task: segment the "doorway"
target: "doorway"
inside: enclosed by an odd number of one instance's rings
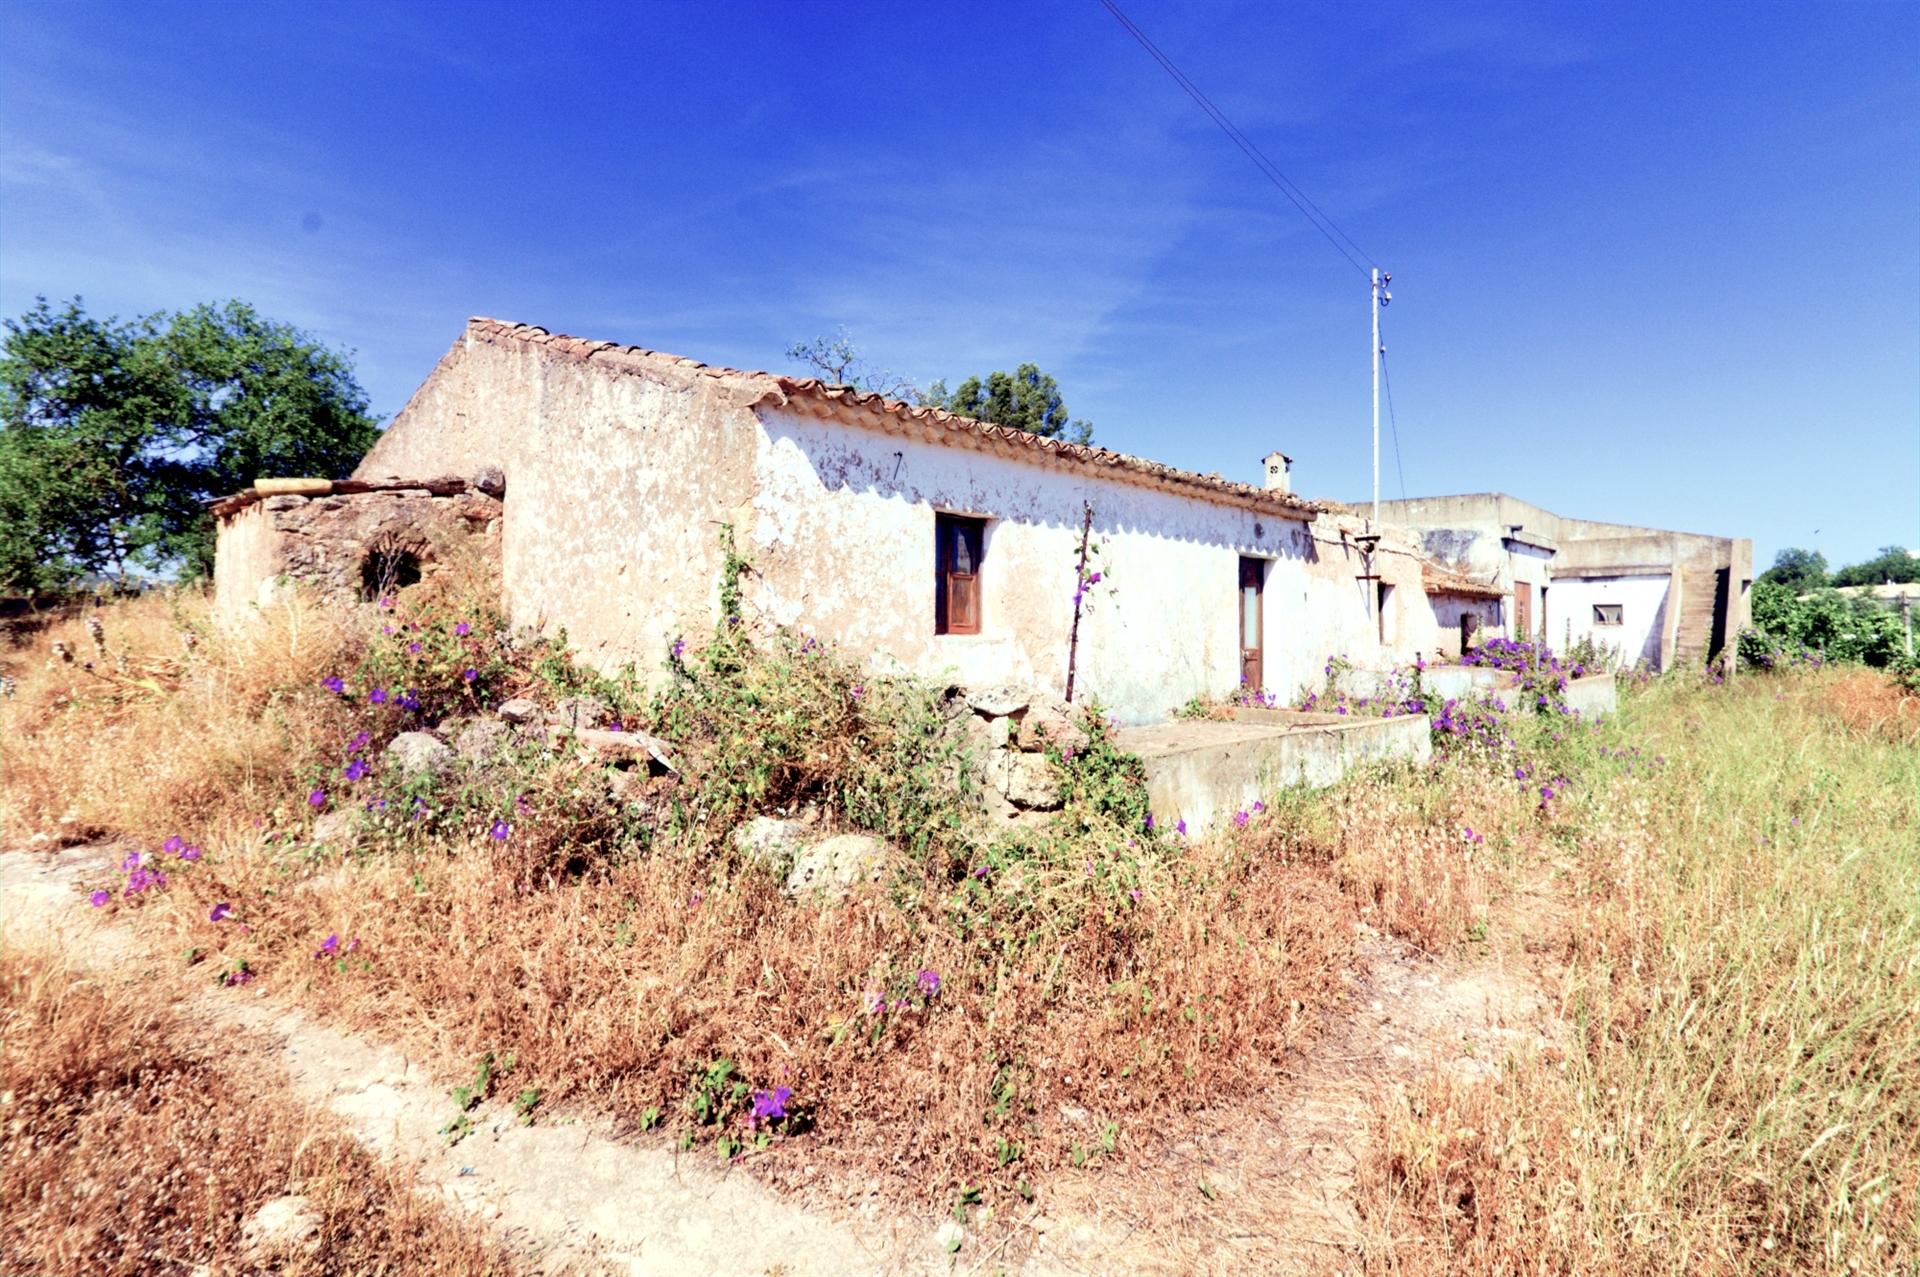
[[[1529,639],[1532,634],[1532,583],[1517,580],[1514,584],[1514,637],[1519,640]]]
[[[1250,692],[1260,692],[1264,680],[1263,657],[1264,632],[1263,613],[1263,597],[1266,560],[1243,556],[1239,559],[1238,626],[1240,634],[1242,686]]]

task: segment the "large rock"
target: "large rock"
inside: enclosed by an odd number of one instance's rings
[[[1044,812],[1060,807],[1060,781],[1046,755],[1028,755],[1007,749],[996,749],[988,758],[982,773],[988,790],[1017,807]]]
[[[966,703],[975,713],[988,718],[1000,718],[1018,714],[1029,706],[1033,697],[1031,690],[1012,684],[1006,684],[970,690],[966,692]]]
[[[1040,751],[1051,745],[1064,750],[1082,751],[1088,744],[1088,734],[1078,721],[1071,708],[1065,702],[1032,704],[1020,719],[1016,739],[1021,750]]]
[[[845,895],[858,884],[881,881],[899,854],[883,840],[866,834],[844,834],[829,838],[801,851],[797,856],[785,882],[786,893],[793,896],[813,895],[832,898]]]
[[[360,826],[359,811],[352,807],[338,807],[319,816],[313,824],[310,839],[314,844],[341,851],[349,850],[360,841]]]
[[[498,707],[497,713],[499,718],[505,722],[518,725],[532,722],[540,716],[540,707],[536,702],[525,698],[513,698]]]
[[[571,731],[600,728],[611,719],[611,710],[605,703],[593,697],[580,696],[563,699],[548,713],[548,720],[555,725]]]
[[[423,731],[410,731],[395,736],[386,749],[387,757],[397,765],[405,775],[411,777],[423,774],[437,774],[447,769],[456,757],[454,750],[431,734]]]
[[[256,1261],[288,1258],[317,1251],[322,1241],[323,1218],[306,1196],[288,1195],[270,1200],[257,1209],[242,1228],[242,1251],[248,1258]]]
[[[453,751],[461,758],[476,763],[488,762],[499,755],[513,738],[512,730],[504,723],[495,719],[477,719],[461,726],[452,738]]]
[[[797,859],[815,832],[812,826],[804,820],[759,816],[735,828],[731,840],[734,848],[748,859],[783,868]]]

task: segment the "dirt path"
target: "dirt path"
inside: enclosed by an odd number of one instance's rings
[[[1413,1082],[1443,1069],[1469,1080],[1495,1077],[1508,1054],[1543,1045],[1553,1032],[1553,1009],[1527,974],[1491,956],[1460,962],[1430,959],[1397,940],[1361,924],[1344,1007],[1305,1055],[1276,1064],[1284,1076],[1266,1096],[1238,1110],[1231,1120],[1215,1119],[1150,1163],[1128,1168],[1125,1204],[1097,1179],[1067,1183],[1055,1190],[1032,1259],[1089,1273],[1159,1273],[1330,1272],[1351,1267],[1366,1239],[1354,1203],[1355,1178],[1378,1116]]]
[[[805,1274],[1310,1272],[1339,1270],[1364,1243],[1352,1190],[1377,1117],[1398,1091],[1439,1069],[1470,1079],[1494,1077],[1508,1053],[1546,1043],[1553,1032],[1553,1010],[1530,977],[1493,956],[1462,962],[1433,960],[1364,925],[1359,928],[1344,1004],[1306,1054],[1275,1063],[1275,1084],[1266,1095],[1227,1114],[1204,1116],[1176,1144],[1150,1157],[1099,1164],[1048,1186],[1039,1205],[1012,1225],[949,1256],[935,1235],[940,1221],[899,1213],[870,1198],[866,1217],[829,1218],[776,1196],[743,1172],[617,1137],[606,1122],[589,1115],[554,1115],[521,1127],[503,1102],[474,1111],[474,1133],[450,1149],[438,1131],[453,1113],[446,1091],[393,1049],[332,1030],[253,992],[181,988],[210,1035],[241,1032],[275,1046],[295,1095],[333,1111],[368,1146],[415,1168],[416,1178],[511,1237],[553,1269],[575,1266],[627,1274]],[[132,933],[87,909],[74,884],[103,873],[119,853],[79,847],[55,854],[0,853],[0,926],[9,941],[32,931],[52,936],[81,967],[141,970],[159,965],[138,950]]]
[[[330,1109],[367,1146],[416,1167],[417,1179],[516,1239],[554,1268],[578,1265],[624,1274],[906,1274],[950,1271],[950,1259],[937,1245],[932,1221],[831,1222],[781,1200],[744,1173],[728,1173],[710,1161],[618,1140],[605,1123],[577,1116],[521,1127],[505,1103],[488,1103],[473,1112],[474,1133],[450,1149],[438,1132],[454,1111],[446,1092],[393,1050],[320,1026],[258,993],[182,991],[211,1034],[249,1031],[277,1044],[293,1093]],[[50,937],[82,969],[136,969],[146,964],[130,932],[95,915],[74,888],[83,877],[101,878],[118,853],[84,848],[52,854],[0,853],[0,916],[8,942]]]

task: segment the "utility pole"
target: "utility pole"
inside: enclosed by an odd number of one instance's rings
[[[1380,344],[1379,329],[1382,286],[1380,270],[1376,266],[1371,272],[1370,304],[1372,328],[1371,352],[1372,382],[1372,520],[1374,527],[1378,527],[1380,519],[1379,474]]]

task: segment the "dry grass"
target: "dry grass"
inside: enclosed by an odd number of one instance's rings
[[[754,1088],[792,1087],[795,1134],[751,1155],[772,1176],[892,1174],[899,1192],[945,1209],[964,1185],[1006,1194],[1067,1162],[1110,1122],[1120,1143],[1142,1148],[1168,1136],[1186,1111],[1248,1095],[1309,1038],[1337,988],[1351,938],[1352,905],[1312,867],[1252,856],[1230,841],[1117,867],[1092,842],[1048,841],[976,880],[945,853],[906,860],[893,880],[831,908],[786,898],[776,872],[722,851],[706,830],[627,848],[603,821],[591,826],[603,849],[563,872],[552,854],[595,820],[581,805],[596,773],[576,758],[545,762],[521,778],[512,838],[494,842],[483,822],[387,841],[345,858],[310,847],[302,768],[330,766],[356,724],[314,685],[352,662],[365,634],[294,609],[243,640],[207,633],[190,664],[168,664],[154,689],[93,691],[93,676],[44,661],[46,641],[86,642],[78,621],[56,629],[24,656],[21,698],[6,709],[4,828],[17,837],[75,813],[66,833],[113,831],[152,847],[176,831],[208,849],[195,865],[172,863],[168,890],[114,901],[171,950],[198,947],[216,970],[243,960],[267,987],[296,995],[340,1023],[382,1031],[452,1080],[487,1051],[516,1054],[515,1085],[683,1128],[693,1074],[724,1058]],[[179,620],[204,629],[204,602],[141,600],[107,609],[107,634],[136,672],[176,659]],[[313,956],[329,933],[354,950],[334,961]],[[940,974],[937,997],[915,996],[921,970]],[[1133,893],[1114,884],[1119,867],[1139,875]],[[220,901],[235,911],[223,924],[207,918]]]
[[[277,1064],[222,1040],[217,1067],[192,1040],[194,1032],[150,982],[83,977],[45,953],[0,946],[0,1093],[0,1272],[185,1275],[204,1263],[215,1273],[358,1274],[368,1273],[509,1274],[517,1267],[502,1249],[477,1237],[474,1226],[415,1196],[402,1172],[371,1160],[325,1116],[302,1110],[277,1082]],[[290,1192],[306,1196],[321,1220],[312,1250],[243,1259],[242,1225],[261,1204]]]
[[[1627,728],[1667,763],[1601,777],[1567,817],[1576,893],[1567,999],[1574,1050],[1517,1062],[1498,1086],[1470,1090],[1438,1083],[1383,1120],[1367,1204],[1379,1234],[1370,1267],[1388,1273],[1486,1272],[1679,1273],[1914,1272],[1920,1253],[1920,917],[1913,890],[1920,871],[1920,754],[1887,738],[1884,717],[1858,711],[1890,700],[1863,683],[1878,676],[1839,671],[1809,677],[1753,679],[1719,690],[1657,686],[1629,709]]]
[[[357,638],[350,628],[299,603],[270,611],[263,625],[242,633],[223,633],[210,625],[207,601],[195,592],[153,593],[54,621],[28,647],[0,652],[0,669],[20,684],[14,700],[0,703],[0,837],[17,846],[39,833],[64,843],[109,833],[156,841],[175,828],[217,831],[273,816],[290,793],[288,777],[314,762],[322,743],[335,737],[337,710],[318,699],[288,696],[288,688],[310,688]],[[102,621],[104,649],[88,634],[87,617]],[[71,663],[53,655],[56,642],[73,655]]]

